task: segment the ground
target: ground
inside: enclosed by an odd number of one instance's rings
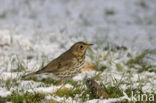
[[[141,101],[154,103],[156,100],[156,43],[156,11],[156,0],[95,0],[43,0],[34,1],[28,0],[6,0],[0,2],[0,79],[0,103],[10,102],[15,103],[19,103],[23,102],[30,103],[36,103],[40,102],[51,103],[63,102],[68,103],[82,103],[80,102],[93,103],[97,102],[101,103],[106,102],[106,103],[117,102],[132,102]],[[63,52],[69,49],[71,45],[78,41],[82,41],[95,44],[87,51],[86,60],[87,62],[91,62],[97,70],[80,73],[71,79],[65,82],[64,86],[60,85],[57,80],[48,77],[42,76],[42,78],[21,79],[21,76],[38,70],[44,66],[53,59],[60,55]],[[111,99],[99,99],[95,98],[87,87],[84,82],[86,78],[92,78],[97,81],[100,86],[107,92]]]

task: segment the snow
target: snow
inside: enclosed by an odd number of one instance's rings
[[[71,89],[74,87],[70,84],[66,84],[65,87]]]
[[[0,47],[0,97],[5,97],[11,94],[12,90],[17,89],[24,89],[24,91],[44,93],[52,93],[58,90],[62,86],[48,85],[48,86],[41,82],[36,82],[32,80],[21,80],[21,76],[28,73],[38,70],[42,64],[46,65],[50,61],[59,56],[63,52],[70,48],[72,44],[78,41],[83,41],[96,44],[87,53],[87,57],[86,60],[95,64],[99,68],[106,65],[106,70],[102,71],[92,71],[80,73],[71,79],[79,83],[86,78],[91,78],[98,74],[100,74],[98,83],[102,83],[108,86],[108,84],[113,85],[113,80],[115,79],[119,81],[121,80],[125,82],[130,80],[133,84],[131,86],[136,89],[138,85],[143,84],[142,88],[144,92],[156,92],[156,73],[146,71],[139,74],[136,69],[141,67],[135,64],[135,68],[130,68],[125,64],[129,59],[139,55],[144,49],[156,49],[156,18],[156,0],[150,0],[147,1],[143,0],[98,0],[94,1],[86,0],[67,0],[69,1],[61,0],[47,0],[43,1],[41,0],[35,1],[27,0],[29,1],[21,0],[5,0],[0,3],[0,45],[5,45]],[[129,49],[126,51],[112,52],[109,50],[102,50],[109,43],[107,42],[119,45],[124,45]],[[15,79],[20,85],[13,87],[9,90],[5,88],[6,81]],[[71,98],[47,96],[45,98],[51,98],[57,101],[61,100],[65,100],[66,102],[80,102],[79,99],[76,101]],[[95,99],[86,101],[87,103],[98,102],[107,102],[120,101],[124,98],[117,98],[105,100]],[[156,65],[156,58],[155,53],[148,55],[148,57],[144,60],[152,65]],[[25,67],[24,69],[19,72],[11,72],[19,67],[18,63]],[[127,84],[123,84],[119,87],[124,91],[129,87]],[[116,65],[116,64],[120,64],[124,70],[118,71]],[[71,89],[74,86],[67,84],[64,86]],[[28,55],[33,57],[31,59],[27,59]],[[92,58],[90,57],[90,52],[92,52]],[[127,56],[130,52],[131,57]]]
[[[0,79],[4,80],[13,79],[17,78],[19,74],[15,73],[3,72],[0,74]]]
[[[51,86],[49,87],[44,87],[34,88],[27,91],[31,92],[35,92],[34,91],[36,92],[43,93],[53,93],[54,92],[62,86]]]
[[[123,92],[124,96],[119,98],[115,98],[105,99],[95,99],[87,101],[86,103],[108,103],[121,102],[121,101],[124,102],[125,100],[125,99],[129,101],[130,101],[130,99],[125,92]]]
[[[41,82],[36,82],[32,80],[28,80],[30,81],[26,80],[24,81],[20,81],[20,88],[17,89],[21,89],[25,90],[25,91],[30,89],[31,88],[36,88],[41,86],[45,84]]]
[[[62,102],[67,101],[65,102],[72,103],[70,102],[74,103],[78,103],[78,102],[73,100],[71,97],[66,99],[67,98],[62,97],[54,96],[56,97],[50,96],[49,96],[44,97],[48,100],[52,99],[58,102]]]
[[[81,81],[85,78],[91,78],[97,74],[95,71],[85,71],[81,73],[80,73],[72,78],[74,79],[72,80],[77,81]]]
[[[123,99],[119,98],[115,98],[111,99],[105,100],[96,99],[90,100],[85,103],[110,103],[123,101]]]
[[[47,87],[40,87],[27,90],[30,92],[35,92],[33,91],[41,93],[47,93],[45,94],[49,93],[53,93],[59,89],[62,88],[66,87],[64,88],[69,88],[69,89],[73,88],[73,86],[69,84],[65,84],[67,85],[58,86],[54,86],[54,85]]]
[[[5,97],[11,94],[11,91],[9,91],[5,88],[1,88],[0,86],[0,97]]]

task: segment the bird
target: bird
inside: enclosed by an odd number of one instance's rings
[[[90,44],[80,41],[72,45],[70,49],[69,49],[65,52],[53,60],[51,62],[41,69],[35,72],[22,76],[22,78],[25,78],[33,76],[39,74],[47,73],[51,73],[55,75],[57,77],[62,80],[70,79],[71,78],[80,72],[81,68],[84,67],[85,63],[85,55],[88,48],[92,45],[94,44]]]

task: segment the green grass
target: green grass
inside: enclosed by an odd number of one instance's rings
[[[17,68],[16,69],[12,69],[11,72],[21,72],[26,70],[25,66],[23,65],[25,64],[19,63]]]
[[[116,98],[124,96],[123,95],[122,90],[118,87],[114,86],[110,86],[106,87],[104,85],[104,90],[107,92],[111,99],[112,98]]]
[[[11,87],[15,87],[16,85],[16,88],[19,84],[16,79],[9,79],[5,81],[5,85],[8,90],[10,90]]]
[[[107,69],[107,66],[103,65],[100,69],[97,70],[103,71]]]
[[[126,64],[129,68],[135,68],[137,69],[139,73],[144,71],[155,72],[155,70],[150,68],[154,67],[153,66],[149,64],[144,62],[143,60],[145,57],[146,56],[152,52],[154,51],[152,50],[146,50],[144,51],[139,55],[134,58],[130,59]],[[134,66],[137,64],[141,66],[141,68],[137,68]]]
[[[143,52],[139,55],[134,58],[129,60],[127,63],[127,64],[130,68],[133,67],[133,64],[139,64],[144,57],[149,53],[145,50],[144,52]]]
[[[27,78],[22,80],[32,80],[36,82],[41,82],[47,85],[51,85],[51,84],[55,85],[59,85],[59,81],[57,80],[55,80],[51,78],[45,78],[39,79],[36,77],[30,77],[32,78]]]
[[[24,103],[22,102],[31,103],[41,103],[42,99],[43,100],[45,96],[44,94],[36,93],[25,92],[25,94],[22,90],[20,91],[16,91],[18,90],[14,91],[13,90],[12,94],[7,97],[7,100],[12,102],[15,103]]]
[[[44,94],[39,93],[35,92],[32,93],[27,91],[25,92],[22,90],[17,91],[19,90],[17,90],[15,90],[11,93],[12,94],[6,97],[0,97],[0,103],[10,102],[15,103],[43,103],[43,99],[44,101],[45,102],[46,101],[46,103],[58,103],[58,102],[52,99],[48,100],[45,100],[44,99],[46,95]]]
[[[7,102],[7,98],[5,97],[0,97],[0,103],[6,103]]]
[[[17,68],[13,68],[12,67],[11,72],[22,72],[26,70],[28,69],[26,68],[28,68],[26,63],[22,60],[21,61],[17,55],[16,57],[11,60],[12,65],[13,64],[17,64]]]
[[[120,87],[121,84],[124,84],[124,81],[122,80],[124,76],[124,74],[123,74],[120,80],[118,80],[114,78],[112,79],[112,83],[109,82],[107,85],[106,87],[106,85],[102,83],[100,84],[108,94],[110,98],[118,98],[123,96],[123,91]]]
[[[123,72],[123,67],[118,63],[116,65],[117,70],[121,72],[122,70]]]
[[[120,80],[115,79],[114,77],[111,82],[107,82],[106,84],[102,84],[101,78],[101,74],[109,69],[112,70],[111,65],[110,67],[108,66],[113,64],[113,62],[114,58],[111,58],[111,57],[115,55],[115,53],[120,51],[115,49],[111,49],[111,47],[107,47],[103,50],[108,51],[103,57],[101,54],[97,54],[97,57],[93,52],[93,50],[89,55],[95,65],[97,72],[97,73],[93,78],[97,81],[101,82],[100,86],[101,85],[111,98],[118,98],[123,96],[123,90],[121,89],[121,85],[124,84],[129,87],[124,91],[130,98],[132,90],[135,93],[139,92],[140,94],[143,93],[142,88],[145,84],[143,80],[139,79],[135,82],[139,83],[138,87],[136,88],[132,87],[133,83],[132,81],[133,75],[130,69],[129,71],[125,70],[124,66],[128,66],[127,67],[136,69],[138,71],[138,75],[141,72],[145,71],[149,71],[154,72],[154,70],[150,68],[154,67],[142,61],[150,52],[146,50],[140,54],[133,58],[133,54],[129,53],[127,55],[128,58],[131,58],[125,64],[117,63],[114,65],[118,72],[123,73],[121,72],[125,72],[122,76]],[[68,98],[70,97],[74,100],[79,100],[79,99],[83,102],[97,98],[92,94],[89,88],[84,87],[85,83],[86,82],[80,81],[67,80],[63,82],[65,83],[63,84],[71,84],[74,88],[70,89],[63,87],[59,89],[55,92],[50,94],[50,95],[55,97],[56,96]],[[46,94],[36,93],[37,92],[31,93],[26,90],[25,93],[23,90],[19,90],[15,89],[10,95],[4,98],[0,97],[0,102],[4,103],[8,101],[15,103],[24,103],[22,102],[31,103],[41,103],[46,101],[49,103],[58,103],[58,102],[52,99],[48,100],[49,101],[45,100],[45,98]],[[36,82],[42,82],[45,86],[56,85],[60,85],[59,81],[51,79],[52,78],[46,78],[40,79],[40,80],[35,77],[28,79],[23,79],[26,80],[32,80]],[[1,84],[4,88],[5,86],[8,91],[12,87],[17,87],[18,89],[20,79],[18,78],[16,79],[9,79],[4,81],[0,81]],[[17,63],[17,67],[16,69],[12,69],[11,72],[26,72],[27,68],[27,64],[23,62],[17,58],[14,59],[16,60],[11,61],[14,63],[12,64]],[[104,60],[108,62],[109,65],[101,65],[100,62]],[[40,68],[44,67],[47,61],[42,60],[42,64],[41,64]],[[130,73],[129,77],[125,76],[124,74],[127,74]],[[142,68],[138,68],[134,65],[138,65]],[[152,93],[155,95],[155,101],[156,99],[156,93]],[[123,103],[128,103],[130,101],[126,101]],[[120,57],[116,58],[114,59],[118,59]],[[128,78],[128,79],[125,80],[125,78]],[[134,102],[130,102],[131,103],[135,103]],[[121,55],[120,53],[118,54]],[[153,102],[148,102],[151,103]]]
[[[51,99],[46,103],[59,103],[59,102],[52,99]]]
[[[90,100],[95,98],[93,94],[91,93],[90,89],[82,88],[80,85],[79,87],[75,87],[71,89],[65,88],[58,89],[55,93],[51,94],[55,96],[70,98],[68,97],[71,97],[73,99],[80,99],[84,102],[85,101]],[[78,97],[76,97],[77,94]]]
[[[71,80],[67,80],[63,82],[65,83],[63,84],[70,84],[75,87],[81,86],[78,84],[78,82]]]

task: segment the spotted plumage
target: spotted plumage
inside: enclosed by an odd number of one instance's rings
[[[40,70],[36,71],[36,72],[28,74],[29,75],[22,76],[22,78],[24,78],[32,76],[36,74],[49,73],[51,73],[55,75],[61,79],[65,79],[70,78],[74,76],[78,73],[79,73],[80,69],[84,66],[85,62],[85,56],[87,48],[91,46],[93,44],[89,44],[82,42],[78,42],[73,45],[72,45],[70,49],[65,52],[55,59],[50,62],[50,63]]]

